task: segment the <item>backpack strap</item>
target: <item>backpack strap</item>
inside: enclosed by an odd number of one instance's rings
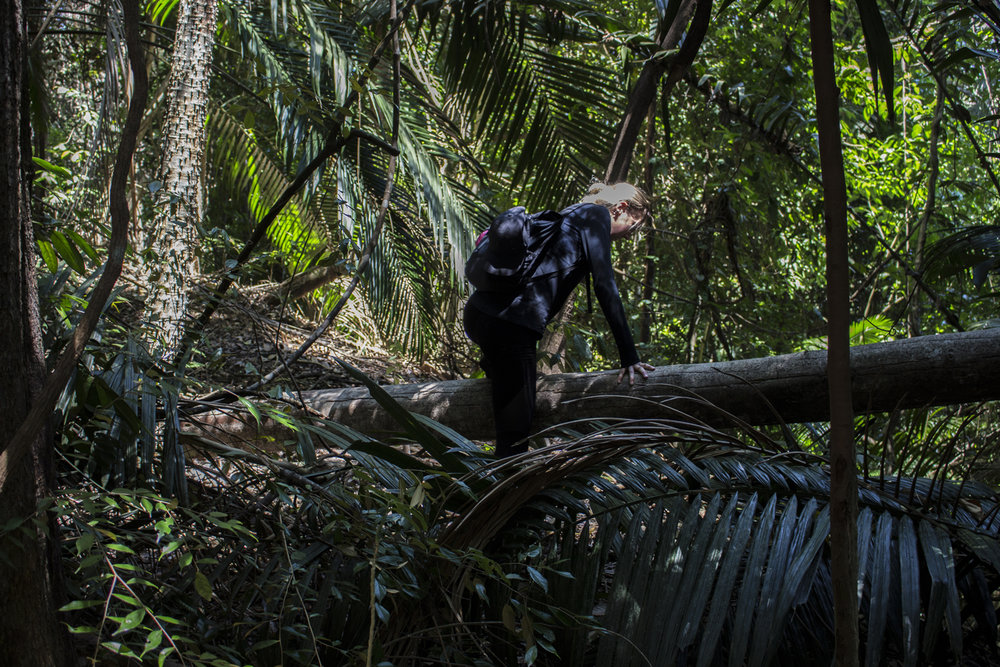
[[[559,212],[552,210],[545,210],[529,215],[525,227],[526,256],[518,270],[520,276],[519,285],[523,286],[533,279],[536,268],[545,258],[554,241],[562,232],[562,225],[564,218]]]
[[[587,313],[589,316],[592,312],[591,285],[592,276],[589,270],[586,275],[587,302]]]

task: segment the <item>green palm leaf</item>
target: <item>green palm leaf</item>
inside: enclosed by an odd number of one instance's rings
[[[573,580],[536,599],[584,618],[592,614],[607,631],[591,650],[560,642],[555,648],[562,654],[583,656],[578,664],[775,664],[787,650],[819,661],[830,660],[832,624],[828,555],[828,473],[809,457],[777,458],[776,444],[762,449],[740,448],[727,438],[690,427],[644,424],[600,430],[560,449],[543,450],[467,512],[447,539],[480,544],[487,536],[465,529],[482,510],[502,526],[508,514],[519,528],[508,526],[505,535],[535,535],[546,545],[537,566],[570,570]],[[923,664],[945,645],[956,658],[964,652],[961,607],[971,604],[971,584],[960,584],[957,572],[976,573],[977,590],[994,590],[1000,578],[997,532],[981,527],[976,516],[960,508],[974,502],[985,509],[996,507],[993,495],[976,486],[920,479],[861,480],[859,530],[859,598],[866,631],[864,648],[867,664],[881,664],[892,654],[907,664]],[[559,634],[567,642],[580,642],[579,632]],[[992,617],[986,608],[973,614],[987,622]],[[523,503],[522,510],[511,512],[508,503]],[[524,548],[508,542],[504,550]],[[608,589],[605,603],[599,591]]]

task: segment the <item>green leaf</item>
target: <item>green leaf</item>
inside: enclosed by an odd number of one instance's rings
[[[237,399],[248,411],[254,418],[258,426],[260,425],[262,419],[261,414],[259,410],[252,402],[247,399],[243,397],[237,397]]]
[[[752,635],[750,629],[758,603],[765,562],[768,557],[770,550],[772,528],[775,520],[777,505],[777,495],[773,495],[764,509],[755,529],[738,595],[734,629],[731,662],[743,663]]]
[[[451,453],[448,448],[431,432],[397,402],[381,387],[362,372],[350,364],[338,358],[337,361],[348,374],[362,382],[369,390],[373,399],[377,401],[396,421],[408,435],[418,443],[448,471],[454,474],[464,474],[468,469],[460,458]]]
[[[726,546],[724,555],[719,569],[720,575],[714,590],[699,650],[697,667],[706,667],[710,664],[718,647],[718,641],[731,603],[734,587],[739,571],[739,564],[744,556],[746,546],[755,527],[756,512],[758,497],[755,493],[744,506],[733,530],[733,537]]]
[[[212,587],[207,577],[200,570],[195,573],[194,582],[194,587],[196,591],[204,600],[209,601],[212,599]]]
[[[139,600],[133,596],[125,594],[119,593],[114,593],[113,596],[118,599],[123,601],[132,606],[139,606],[140,604]]]
[[[918,532],[927,572],[930,576],[930,598],[925,613],[925,623],[928,628],[939,629],[943,619],[948,632],[953,650],[956,656],[961,654],[963,641],[961,629],[960,606],[959,595],[955,579],[954,553],[950,539],[945,531],[926,520],[921,520],[918,525]],[[924,636],[924,651],[929,652],[938,633],[925,631]]]
[[[130,547],[124,544],[119,543],[115,542],[107,543],[107,548],[111,550],[119,552],[128,554],[135,555],[135,551]]]
[[[39,251],[48,270],[53,273],[58,269],[58,258],[52,245],[49,241],[42,239],[38,239],[37,244]]]
[[[130,648],[120,642],[113,642],[107,641],[101,643],[101,646],[105,648],[109,651],[115,654],[131,658],[138,658],[138,655]]]
[[[96,251],[80,234],[73,230],[69,229],[66,230],[66,234],[73,243],[86,254],[89,259],[91,259],[94,264],[101,264],[101,259]]]
[[[146,11],[152,22],[161,25],[165,25],[168,18],[175,10],[179,3],[179,0],[151,0],[146,6]],[[158,190],[163,185],[158,181],[152,181],[149,186],[152,193]]]
[[[164,667],[165,661],[175,650],[173,646],[168,646],[161,650],[158,655],[158,659],[157,663],[158,667]]]
[[[181,621],[173,617],[165,615],[157,614],[156,617],[157,620],[164,623],[169,623],[175,625],[181,625]]]
[[[41,158],[32,156],[32,160],[36,166],[47,172],[52,173],[61,177],[69,177],[73,174],[68,169],[54,164]]]
[[[879,517],[875,530],[875,549],[870,571],[869,618],[868,640],[866,647],[866,664],[882,664],[884,633],[887,620],[892,567],[891,556],[891,539],[895,522],[893,516],[886,512]]]
[[[481,579],[477,578],[473,581],[473,585],[477,595],[480,599],[487,603],[489,602],[489,598],[484,583]]]
[[[102,560],[101,554],[96,553],[92,553],[81,560],[78,565],[77,571],[81,571],[86,569],[94,565]]]
[[[60,230],[55,230],[50,233],[50,238],[53,246],[58,255],[76,272],[80,274],[85,274],[86,270],[85,264],[82,256],[76,246],[70,242],[66,236]]]
[[[725,544],[729,542],[732,521],[739,499],[739,494],[733,494],[728,505],[720,515],[717,523],[713,521],[713,515],[705,513],[707,520],[702,530],[711,532],[711,542],[692,554],[691,563],[692,576],[687,576],[684,585],[687,590],[683,594],[683,599],[690,600],[686,612],[678,612],[670,617],[676,621],[680,635],[677,639],[677,646],[681,649],[685,648],[693,642],[701,623],[713,585],[718,578],[716,574],[723,558]],[[717,494],[712,500],[721,499],[721,495]]]
[[[158,629],[150,633],[147,638],[140,657],[144,656],[149,652],[159,647],[162,642],[163,636],[163,632]]]
[[[919,642],[921,622],[920,603],[920,566],[917,535],[910,517],[902,516],[898,524],[898,535],[900,570],[901,615],[905,667],[915,667],[918,663],[920,646]]]
[[[95,537],[93,533],[88,532],[82,534],[76,541],[75,545],[76,547],[77,555],[81,555],[85,552],[89,551],[95,541]]]
[[[877,96],[880,80],[887,105],[887,115],[890,122],[894,120],[894,77],[892,44],[877,4],[876,0],[856,0],[860,16],[873,85]]]
[[[75,600],[59,608],[59,612],[64,612],[90,608],[103,605],[105,601],[101,600]]]
[[[114,635],[120,634],[139,626],[145,616],[146,612],[145,608],[139,608],[128,614],[121,622],[119,628],[115,631]]]
[[[517,633],[515,612],[513,608],[510,604],[505,604],[501,612],[501,617],[503,625],[506,627],[511,634],[516,635]]]
[[[68,629],[70,633],[75,634],[97,634],[97,628],[90,626],[69,626]]]
[[[527,566],[527,571],[532,581],[540,587],[547,593],[549,588],[547,579],[536,569],[530,566]]]

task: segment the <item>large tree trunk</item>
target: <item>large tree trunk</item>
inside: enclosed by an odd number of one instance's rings
[[[0,177],[0,317],[0,389],[4,409],[0,410],[0,452],[4,451],[38,395],[45,375],[36,286],[34,244],[29,211],[29,187],[31,171],[30,131],[27,120],[25,75],[27,46],[25,17],[21,0],[4,0],[0,17],[0,123],[6,139],[0,142],[2,173]],[[0,599],[4,608],[0,616],[0,664],[13,667],[72,664],[67,642],[55,613],[55,551],[34,521],[37,498],[48,492],[50,432],[42,428],[31,442],[31,454],[20,457],[0,483]]]
[[[161,188],[158,192],[148,246],[152,253],[149,281],[150,289],[147,304],[152,333],[158,339],[152,348],[163,350],[165,358],[175,352],[181,342],[192,277],[198,273],[197,251],[198,239],[197,229],[203,214],[202,184],[209,85],[217,10],[216,0],[180,0],[168,88],[166,117],[163,132],[164,147],[161,170]]]
[[[615,383],[617,371],[551,375],[540,379],[535,427],[540,428],[581,418],[696,418],[715,426],[733,425],[733,416],[755,425],[829,420],[829,407],[825,351],[812,351],[758,359],[661,367],[652,372],[647,382],[638,381],[632,389]],[[851,351],[854,411],[859,414],[905,408],[1000,399],[1000,329],[924,337],[855,347]],[[489,381],[482,379],[385,386],[383,390],[408,410],[428,416],[472,439],[492,439],[494,430],[489,403]],[[371,397],[366,387],[302,392],[308,408],[359,431],[374,434],[399,430],[395,422]],[[194,418],[185,428],[192,434],[207,426],[209,433],[224,439],[254,439],[263,434],[287,438],[287,432],[268,422],[261,431],[225,414],[215,413]]]

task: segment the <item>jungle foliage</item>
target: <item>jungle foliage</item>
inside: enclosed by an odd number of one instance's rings
[[[374,440],[330,421],[293,421],[280,407],[294,400],[294,379],[286,377],[230,405],[253,421],[267,413],[293,427],[296,437],[263,450],[180,435],[180,419],[218,388],[185,375],[213,353],[197,341],[188,368],[167,366],[142,349],[130,320],[143,287],[127,280],[108,304],[98,330],[56,410],[59,491],[40,506],[62,548],[69,599],[63,615],[89,661],[203,665],[342,664],[794,664],[830,662],[832,641],[827,424],[788,425],[771,431],[709,428],[658,404],[643,421],[571,423],[540,436],[531,454],[499,463],[479,444],[392,405],[369,379],[355,375],[397,415],[401,435]],[[467,289],[458,268],[494,212],[518,203],[535,210],[573,201],[603,168],[630,87],[644,61],[675,55],[656,51],[657,38],[677,7],[674,2],[400,2],[399,78],[388,56],[366,65],[392,29],[389,3],[220,1],[204,171],[209,199],[199,252],[206,283],[231,275],[240,294],[324,267],[353,276],[369,243],[376,242],[351,313],[334,323],[340,337],[379,339],[394,353],[433,361],[459,375],[474,372],[457,316]],[[618,253],[622,288],[645,358],[656,364],[765,356],[825,345],[823,220],[805,2],[719,2],[692,68],[656,104],[633,169],[654,195],[655,226]],[[987,2],[833,2],[851,231],[852,306],[858,343],[996,324],[998,107],[994,93],[1000,14]],[[1000,543],[997,538],[996,406],[982,404],[856,419],[862,660],[867,664],[985,664],[996,660]],[[129,92],[118,5],[90,0],[64,0],[31,6],[35,221],[45,348],[53,360],[66,343],[107,254],[107,180]],[[143,30],[153,93],[140,133],[130,203],[138,228],[152,219],[162,112],[155,91],[167,73],[176,2],[158,0],[145,5]],[[598,316],[576,309],[563,355],[570,368],[593,371],[615,363]],[[267,228],[267,247],[239,266],[242,245],[336,128],[349,142],[308,177]],[[321,320],[348,288],[337,279],[285,307]],[[127,260],[135,277],[147,250],[133,246]]]

